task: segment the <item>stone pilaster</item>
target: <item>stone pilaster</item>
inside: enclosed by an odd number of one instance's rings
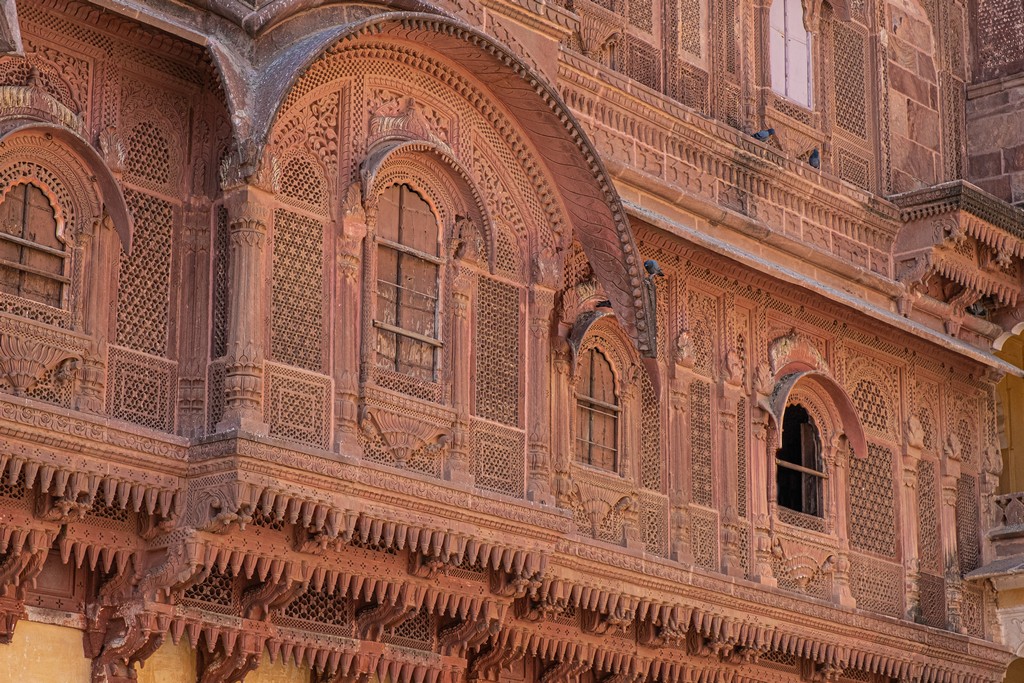
[[[195,292],[194,296],[180,298],[178,318],[180,322],[178,345],[179,369],[178,393],[179,429],[182,434],[192,437],[200,435],[205,428],[206,376],[207,345],[209,340],[208,311],[210,276],[210,202],[204,198],[197,198],[186,205],[183,218],[182,241],[183,247],[180,265],[182,291]]]
[[[229,272],[229,318],[225,376],[225,408],[223,420],[217,425],[218,431],[236,429],[256,434],[264,434],[268,431],[263,419],[263,393],[265,350],[266,289],[265,284],[267,231],[271,217],[271,195],[250,184],[241,184],[225,191],[225,204],[228,210],[230,251]]]
[[[358,455],[361,449],[358,438],[358,417],[360,346],[363,328],[360,323],[362,306],[364,302],[360,279],[364,240],[367,234],[367,224],[359,183],[354,183],[348,190],[341,221],[341,233],[336,246],[336,304],[334,325],[335,353],[335,448],[341,455]]]
[[[916,619],[920,613],[920,594],[919,583],[920,555],[918,546],[919,532],[917,513],[919,464],[922,456],[923,444],[923,429],[918,418],[912,415],[908,420],[906,425],[902,463],[902,486],[900,487],[901,539],[904,556],[905,572],[906,614],[908,619]]]
[[[961,473],[961,446],[955,434],[950,434],[944,446],[941,467],[940,522],[946,590],[947,627],[956,633],[962,631],[962,583],[957,542],[957,523],[956,516],[957,486]]]
[[[551,416],[547,390],[550,385],[552,375],[550,341],[552,326],[551,318],[554,306],[554,292],[546,288],[535,286],[530,290],[529,311],[529,341],[527,371],[527,427],[528,453],[527,494],[529,500],[549,505],[554,502],[551,489]]]
[[[446,476],[449,480],[470,485],[474,480],[470,453],[471,365],[467,360],[472,357],[473,333],[470,316],[477,275],[460,259],[456,259],[452,271],[452,300],[453,322],[451,336],[451,374],[453,382],[453,407],[456,413],[456,423],[453,430],[451,446],[446,463]]]

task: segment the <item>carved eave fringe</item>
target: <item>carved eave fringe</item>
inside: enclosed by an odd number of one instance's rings
[[[41,463],[7,453],[0,453],[0,475],[8,485],[17,486],[22,475],[25,488],[31,488],[38,483],[40,490],[56,497],[75,501],[84,495],[93,501],[100,493],[107,506],[158,515],[166,518],[172,516],[177,508],[180,494],[178,490],[124,480],[97,473],[74,471],[49,464]]]
[[[185,614],[176,616],[170,621],[168,629],[172,641],[176,646],[184,637],[194,650],[199,647],[202,639],[206,648],[211,651],[221,647],[229,656],[237,651],[257,655],[266,650],[273,664],[279,659],[286,664],[311,668],[331,676],[339,674],[348,679],[375,673],[381,681],[389,678],[394,683],[457,683],[462,671],[460,660],[426,652],[409,652],[377,643],[321,634],[313,634],[279,627],[273,634],[259,628],[245,630],[216,623],[206,623],[200,617]]]
[[[397,551],[406,550],[436,558],[453,565],[479,563],[483,568],[503,571],[528,578],[542,574],[547,569],[548,555],[542,550],[513,547],[480,538],[481,533],[468,524],[464,530],[453,529],[451,524],[446,528],[429,527],[411,520],[398,519],[405,511],[382,512],[379,506],[375,510],[357,509],[339,509],[330,501],[303,498],[268,488],[261,489],[252,484],[239,484],[245,489],[241,491],[238,500],[258,501],[259,506],[275,519],[300,526],[313,534],[321,534],[323,546],[336,548],[354,542]]]
[[[860,670],[898,679],[908,676],[911,671],[921,670],[921,683],[994,683],[994,679],[969,671],[946,666],[929,659],[927,663],[895,653],[882,653],[859,647],[839,646],[831,636],[810,636],[805,633],[795,633],[779,624],[765,625],[763,621],[747,622],[703,608],[693,606],[655,602],[595,587],[576,584],[560,579],[546,579],[538,593],[557,605],[563,603],[581,609],[593,610],[603,614],[626,614],[634,612],[640,623],[649,620],[655,625],[671,627],[681,632],[693,630],[706,638],[757,651],[773,651],[812,661],[819,664]]]
[[[993,296],[997,297],[1001,305],[1016,307],[1020,289],[1017,284],[1001,281],[984,272],[977,269],[977,264],[963,261],[955,257],[951,258],[943,257],[941,252],[936,255],[933,267],[936,273],[962,286],[975,291],[984,296]]]

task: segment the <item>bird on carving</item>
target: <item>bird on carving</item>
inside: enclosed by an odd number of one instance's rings
[[[763,130],[760,130],[752,134],[752,137],[759,141],[765,141],[775,134],[775,128],[768,128]]]
[[[811,152],[808,158],[808,162],[812,167],[816,169],[820,169],[821,162],[820,153],[818,148],[814,148]]]
[[[602,309],[611,309],[612,307],[610,300],[604,299],[596,303],[595,308]]]
[[[647,273],[652,277],[657,276],[664,277],[664,273],[656,260],[652,259],[649,259],[644,262],[644,267]]]

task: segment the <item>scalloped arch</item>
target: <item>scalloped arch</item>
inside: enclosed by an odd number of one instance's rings
[[[769,413],[777,429],[781,432],[784,411],[789,402],[790,396],[800,382],[811,383],[827,396],[839,422],[835,429],[840,429],[849,441],[853,454],[857,457],[867,457],[867,442],[863,428],[858,418],[856,410],[850,398],[840,385],[830,376],[814,369],[784,375],[779,378],[769,400]]]
[[[628,220],[610,178],[592,144],[556,92],[520,59],[488,36],[453,19],[432,14],[393,12],[359,19],[300,37],[263,67],[252,87],[226,61],[227,55],[210,45],[221,71],[236,123],[236,147],[243,173],[252,174],[266,144],[271,125],[283,101],[304,70],[333,46],[366,38],[409,42],[441,54],[476,84],[463,94],[488,114],[506,113],[544,166],[544,174],[553,181],[557,196],[546,195],[540,198],[549,211],[561,204],[597,275],[602,279],[621,323],[637,348],[645,355],[655,354],[655,325],[649,324],[653,309],[647,289],[643,286],[640,259]],[[248,117],[239,109],[246,104]]]

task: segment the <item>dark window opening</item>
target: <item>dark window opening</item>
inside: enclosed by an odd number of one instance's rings
[[[807,410],[799,404],[787,407],[784,413],[781,446],[776,454],[777,476],[777,501],[780,506],[809,515],[823,517],[823,488],[825,476],[823,472],[820,441],[818,431]]]
[[[64,288],[70,281],[65,272],[67,255],[64,244],[58,236],[56,214],[47,197],[37,186],[25,183],[12,188],[0,204],[0,291],[50,306],[63,307]]]
[[[591,348],[580,357],[580,377],[577,392],[576,457],[578,462],[613,472],[617,471],[617,423],[620,410],[615,392],[615,381],[611,365],[600,351]]]
[[[377,297],[374,324],[377,330],[377,352],[379,366],[419,379],[432,382],[436,380],[437,352],[441,346],[438,330],[438,280],[441,261],[438,255],[438,222],[428,203],[407,185],[396,185],[387,189],[379,199],[377,229]]]

